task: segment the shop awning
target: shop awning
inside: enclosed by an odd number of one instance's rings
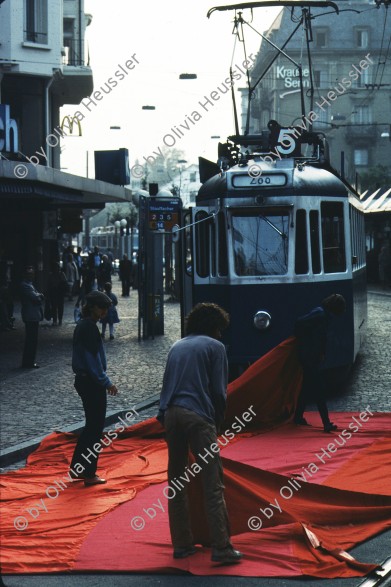
[[[373,192],[370,190],[365,191],[361,196],[361,200],[365,214],[366,213],[391,212],[391,188],[383,187],[378,189]]]
[[[0,203],[11,205],[17,203],[39,202],[42,208],[53,208],[53,206],[69,205],[82,208],[102,208],[106,202],[126,202],[132,200],[132,191],[124,187],[93,179],[86,178],[66,173],[56,169],[30,163],[0,160]]]

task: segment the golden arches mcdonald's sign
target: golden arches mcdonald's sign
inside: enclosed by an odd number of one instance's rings
[[[82,130],[80,120],[75,116],[71,116],[67,115],[63,117],[60,127],[62,132],[64,132],[64,126],[68,131],[69,129],[69,134],[73,134],[73,128],[74,124],[76,124],[78,128],[78,136],[82,136]],[[68,134],[66,131],[64,134]]]

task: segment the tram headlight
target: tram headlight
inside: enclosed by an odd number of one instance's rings
[[[254,325],[257,329],[262,330],[266,330],[270,325],[271,321],[271,317],[269,313],[265,311],[258,311],[254,316]]]

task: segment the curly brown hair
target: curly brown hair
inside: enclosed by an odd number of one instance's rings
[[[214,303],[208,303],[199,303],[191,310],[186,319],[186,334],[197,334],[211,336],[216,330],[216,329],[221,331],[227,328],[230,320],[229,315],[223,308]]]

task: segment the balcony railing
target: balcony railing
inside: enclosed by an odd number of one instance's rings
[[[84,46],[84,41],[82,38],[82,47],[80,47],[80,40],[77,38],[64,38],[64,45],[65,55],[63,55],[63,65],[68,66],[82,66],[86,65],[89,66],[89,55],[88,46],[86,49]],[[84,53],[84,55],[79,54],[81,49]],[[87,55],[87,60],[85,56],[85,55]]]
[[[25,41],[39,44],[47,44],[47,38],[48,36],[46,32],[41,32],[31,29],[26,29],[28,30],[24,30],[24,39]]]
[[[358,139],[364,139],[368,141],[376,139],[377,133],[376,127],[374,124],[372,127],[371,123],[363,124],[364,123],[353,124],[345,128],[345,137],[347,141],[352,141]]]

